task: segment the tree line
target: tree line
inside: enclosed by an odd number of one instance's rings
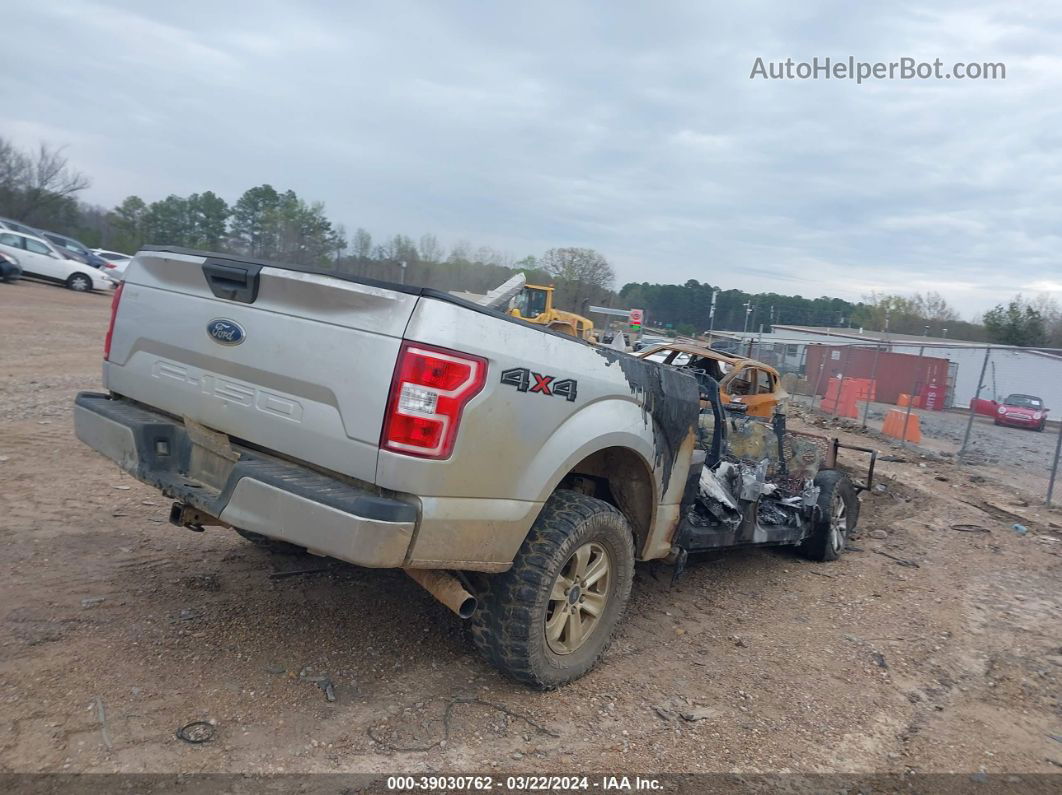
[[[606,258],[592,248],[558,247],[520,259],[492,248],[459,241],[447,248],[432,233],[415,238],[400,234],[378,238],[360,226],[352,234],[327,216],[324,204],[266,184],[249,188],[232,203],[210,190],[148,202],[134,194],[110,209],[79,201],[78,194],[91,185],[89,178],[70,165],[62,150],[42,143],[36,150],[23,151],[0,136],[0,215],[75,237],[90,245],[133,253],[145,244],[171,245],[328,268],[383,281],[399,281],[443,290],[482,294],[521,271],[531,283],[554,284],[556,307],[587,314],[592,304],[647,310],[649,326],[667,327],[679,334],[694,335],[709,329],[755,332],[775,324],[855,328],[1034,346],[1062,346],[1062,315],[1056,302],[1046,295],[1030,301],[1019,295],[984,314],[983,323],[965,322],[940,294],[872,295],[857,303],[838,298],[744,292],[690,279],[683,284],[628,283],[615,293],[615,273]],[[717,293],[714,320],[710,318],[713,293]]]

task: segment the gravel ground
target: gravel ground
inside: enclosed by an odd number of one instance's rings
[[[1048,425],[1043,433],[1016,427],[996,426],[992,420],[983,416],[976,416],[971,430],[969,452],[983,464],[1002,465],[1013,463],[1045,471],[1049,470],[1054,456],[1059,428],[1057,424]],[[939,447],[957,453],[961,445],[969,420],[968,414],[961,413],[911,410],[919,416],[920,427],[924,438],[949,443]],[[893,407],[882,404],[873,404],[868,417],[879,422],[884,421],[884,411]]]
[[[1059,424],[1049,424],[1044,432],[995,425],[989,417],[976,416],[971,432],[969,448],[963,458],[966,465],[979,471],[983,468],[987,470],[984,474],[1022,489],[1043,500],[1046,495],[1049,476],[1058,441]],[[912,447],[916,452],[949,457],[958,454],[968,423],[968,415],[962,413],[927,411],[912,408],[912,414],[917,415],[923,439],[920,444]],[[867,415],[868,428],[880,433],[886,411],[897,407],[887,404],[873,403]],[[856,422],[841,420],[829,426],[853,429],[862,422],[862,416]],[[877,439],[889,448],[898,448],[900,444],[878,434]],[[798,410],[806,408],[807,398],[799,398]],[[1062,482],[1056,486],[1056,493],[1062,500]],[[831,419],[828,413],[818,418]]]
[[[76,389],[97,387],[100,350],[108,312],[108,298],[23,282],[0,287],[3,352],[0,369],[0,622],[0,771],[257,772],[665,772],[670,771],[1057,772],[1062,765],[1060,572],[1062,517],[986,466],[971,470],[913,452],[879,466],[883,490],[865,495],[857,547],[835,564],[813,564],[782,550],[745,550],[698,559],[674,588],[667,566],[640,565],[627,617],[612,649],[593,673],[556,693],[534,693],[504,679],[475,655],[459,621],[398,572],[362,570],[320,558],[266,553],[224,529],[195,533],[167,525],[168,503],[73,439],[69,408]],[[212,722],[213,739],[197,746],[176,739],[177,728],[195,719]],[[1019,537],[1007,516],[1018,517],[1031,531]],[[866,444],[868,438],[841,428],[842,438]]]

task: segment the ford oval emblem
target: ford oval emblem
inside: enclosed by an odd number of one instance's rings
[[[210,321],[207,326],[207,333],[212,339],[220,344],[232,346],[237,345],[243,342],[245,338],[245,331],[238,323],[227,319],[218,318]]]

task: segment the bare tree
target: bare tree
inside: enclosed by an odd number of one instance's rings
[[[0,137],[0,191],[8,195],[23,188],[27,184],[30,167],[30,158],[14,146],[10,141]]]
[[[917,293],[913,296],[913,308],[920,318],[932,322],[945,322],[958,320],[959,316],[957,312],[940,293],[932,291],[925,294]]]
[[[615,274],[607,260],[599,253],[592,249],[568,247],[570,248],[554,248],[547,251],[538,263],[545,271],[558,280],[583,283],[587,285],[610,290],[615,280]]]
[[[422,261],[427,262],[434,263],[442,261],[444,257],[444,251],[435,235],[429,233],[421,236],[419,243],[419,256]]]
[[[17,220],[30,220],[36,215],[43,215],[56,205],[61,204],[89,186],[90,182],[87,176],[71,167],[63,153],[64,147],[54,148],[42,142],[36,154],[32,156],[19,152],[4,140],[0,145],[0,184],[6,194],[5,199],[9,206],[9,211]]]
[[[453,263],[469,262],[471,259],[471,244],[466,240],[463,239],[456,242],[453,246],[450,254],[447,261]]]
[[[338,224],[335,228],[333,241],[335,262],[339,263],[343,251],[348,248],[349,244],[347,238],[346,227],[342,224]]]
[[[372,252],[372,236],[365,228],[358,227],[355,233],[352,244],[352,254],[359,259],[368,259]]]

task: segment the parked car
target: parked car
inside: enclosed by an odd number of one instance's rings
[[[105,264],[105,260],[86,247],[83,243],[72,238],[49,231],[41,231],[40,236],[45,238],[55,246],[60,249],[61,253],[70,252],[86,264],[96,268],[102,268]]]
[[[648,348],[660,345],[665,344],[671,341],[670,338],[647,335],[643,335],[642,338],[636,341],[633,346],[634,352],[639,352]]]
[[[82,255],[69,249],[53,244],[55,251],[61,255],[65,259],[72,260],[81,264],[89,265],[88,259]],[[48,240],[42,235],[36,235],[42,239]]]
[[[0,217],[0,229],[4,229],[30,235],[39,236],[39,230],[19,222],[6,218]]]
[[[1044,407],[1044,403],[1041,398],[1027,394],[1015,393],[1007,396],[999,405],[994,420],[995,424],[1015,427],[1030,428],[1042,432],[1045,428],[1048,409]]]
[[[103,267],[106,273],[111,277],[120,280],[123,276],[126,268],[133,257],[132,255],[101,249],[93,249],[92,252],[100,257],[105,261]]]
[[[294,264],[262,263],[229,255],[148,246],[137,254],[115,296],[103,350],[103,393],[82,392],[76,398],[73,423],[79,439],[172,500],[170,523],[198,531],[218,526],[263,546],[284,542],[367,567],[399,568],[471,625],[471,637],[486,659],[521,682],[547,690],[587,673],[606,649],[631,592],[635,560],[669,560],[680,574],[689,553],[760,544],[789,544],[816,561],[837,559],[858,524],[860,485],[835,467],[840,441],[785,432],[784,416],[767,423],[721,403],[717,381],[702,371],[685,371],[596,345],[429,288],[383,284]],[[702,410],[712,414],[711,433],[700,434]]]
[[[0,251],[0,281],[7,283],[11,283],[18,280],[22,273],[19,261],[14,255]]]
[[[6,230],[0,232],[0,251],[15,256],[18,260],[24,274],[63,284],[74,291],[107,290],[115,283],[99,270],[71,259],[66,259],[56,248],[43,238]]]
[[[705,345],[694,343],[671,342],[643,350],[635,355],[674,367],[695,372],[704,372],[719,382],[720,393],[724,403],[741,403],[747,406],[747,415],[755,417],[771,417],[777,407],[784,404],[790,395],[782,388],[778,371],[766,364],[738,355],[722,353]]]

